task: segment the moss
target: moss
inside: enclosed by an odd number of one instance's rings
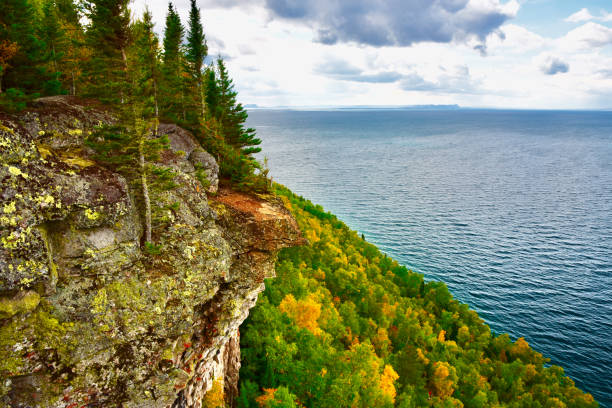
[[[58,371],[62,365],[66,366],[70,364],[72,355],[76,345],[75,341],[80,337],[74,332],[74,324],[66,322],[60,322],[56,316],[53,308],[43,300],[38,302],[33,295],[29,295],[28,308],[36,303],[35,309],[27,315],[16,315],[0,327],[0,378],[6,379],[27,374],[38,371],[41,362],[55,367]],[[3,380],[0,389],[0,397],[8,391]]]
[[[29,291],[21,291],[18,295],[12,298],[0,298],[0,318],[10,318],[17,314],[30,312],[36,308],[40,301],[40,297],[37,292]]]

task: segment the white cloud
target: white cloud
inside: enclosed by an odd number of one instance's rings
[[[577,23],[595,20],[604,22],[608,22],[612,21],[612,14],[605,11],[601,11],[601,15],[597,16],[592,15],[587,8],[582,8],[582,9],[563,20],[571,23]]]
[[[598,17],[573,29],[560,38],[549,38],[535,33],[520,25],[507,21],[490,31],[476,27],[479,32],[489,32],[484,41],[477,37],[462,39],[456,38],[450,42],[415,42],[408,46],[376,46],[339,41],[332,46],[315,42],[318,28],[292,19],[273,18],[262,0],[209,0],[199,0],[210,54],[228,56],[227,66],[239,92],[239,101],[265,106],[458,104],[464,106],[486,106],[528,108],[582,108],[610,106],[610,98],[604,99],[604,92],[612,89],[612,47],[603,48],[612,42],[612,29],[595,22]],[[465,4],[475,22],[488,20],[477,17],[479,10],[485,13],[494,9],[504,15],[514,15],[519,4],[515,1],[493,0],[421,0],[445,5],[450,11]],[[147,0],[153,12],[158,33],[162,34],[167,5],[166,0]],[[175,0],[183,21],[187,22],[188,0]],[[487,43],[487,57],[481,57],[473,47]],[[135,0],[135,9],[142,10],[145,0]],[[366,6],[379,0],[354,0]],[[354,5],[353,0],[326,0],[346,2]],[[555,74],[543,76],[543,71]],[[296,0],[299,5],[307,0]]]
[[[612,29],[597,23],[589,22],[570,31],[567,35],[560,39],[561,45],[566,46],[573,50],[589,49],[595,47],[601,47],[612,44]]]
[[[587,8],[584,8],[579,11],[566,18],[564,21],[573,23],[589,21],[595,18],[591,14]]]
[[[486,39],[490,56],[498,53],[509,54],[507,53],[518,54],[523,54],[538,50],[550,46],[550,41],[539,35],[521,26],[514,24],[506,24],[501,28],[499,33],[492,34]]]

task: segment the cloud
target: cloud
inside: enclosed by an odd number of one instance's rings
[[[598,71],[595,73],[601,77],[608,79],[612,79],[612,69],[602,69]]]
[[[487,35],[495,31],[505,22],[516,15],[519,7],[517,0],[501,3],[501,0],[309,0],[264,0],[271,17],[300,22],[314,29],[316,33],[316,41],[324,44],[351,43],[374,46],[409,46],[415,43],[424,42],[448,43],[454,41],[464,42],[474,39],[484,43]]]
[[[591,15],[591,14],[587,8],[584,8],[579,11],[571,15],[564,20],[564,21],[573,23],[589,21],[595,18],[593,17],[595,16]]]
[[[400,83],[400,87],[406,91],[419,91],[432,92],[446,94],[479,94],[483,92],[479,88],[480,82],[471,78],[470,72],[468,66],[457,66],[452,73],[445,72],[436,81],[428,81],[416,73],[412,73],[405,76]]]
[[[315,67],[314,72],[337,80],[368,83],[392,83],[402,79],[402,74],[394,71],[387,71],[372,73],[367,73],[344,60],[338,59],[328,59],[327,61]]]
[[[569,72],[569,64],[563,61],[558,58],[553,57],[549,57],[541,66],[541,71],[547,75],[555,75],[561,73],[565,73]]]
[[[570,31],[566,36],[561,39],[562,45],[565,45],[574,49],[590,49],[596,47],[602,47],[612,43],[612,29],[597,23],[589,22]]]
[[[256,53],[255,49],[249,44],[239,44],[238,47],[238,51],[239,51],[241,55],[255,55]]]
[[[600,16],[593,16],[587,8],[582,8],[582,9],[563,20],[566,22],[575,23],[584,22],[588,21],[595,20],[606,22],[612,21],[612,13],[605,12],[604,10]]]

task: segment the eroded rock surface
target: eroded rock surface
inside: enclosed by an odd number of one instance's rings
[[[202,150],[189,132],[173,125],[160,125],[160,132],[170,135],[171,151],[163,154],[160,164],[174,171],[177,187],[157,196],[153,205],[166,211],[163,228],[158,228],[154,241],[161,245],[157,255],[144,254],[141,245],[142,230],[137,197],[128,179],[94,162],[82,139],[99,124],[112,123],[114,117],[95,104],[66,97],[41,98],[36,108],[17,117],[0,113],[0,337],[0,406],[37,407],[119,406],[128,407],[200,407],[203,398],[215,382],[221,382],[228,405],[235,403],[239,366],[239,327],[264,287],[264,278],[274,276],[274,262],[279,249],[303,242],[296,223],[278,199],[222,190],[214,197],[218,182],[218,167],[212,156]]]

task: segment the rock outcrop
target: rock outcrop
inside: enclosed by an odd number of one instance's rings
[[[264,288],[263,279],[274,276],[274,262],[279,249],[302,243],[296,221],[275,197],[249,195],[218,187],[218,167],[213,157],[201,149],[190,133],[174,125],[162,125],[159,130],[169,136],[171,149],[162,154],[159,165],[173,171],[176,187],[156,196],[153,204],[161,213],[162,224],[156,228],[155,241],[160,247],[148,254],[141,246],[142,231],[137,192],[125,177],[96,163],[82,141],[97,126],[114,122],[111,114],[95,104],[66,97],[41,98],[36,108],[17,116],[0,113],[0,348],[0,405],[18,407],[76,407],[89,406],[158,407],[201,407],[210,388],[223,389],[228,406],[235,403],[240,362],[239,327]]]

